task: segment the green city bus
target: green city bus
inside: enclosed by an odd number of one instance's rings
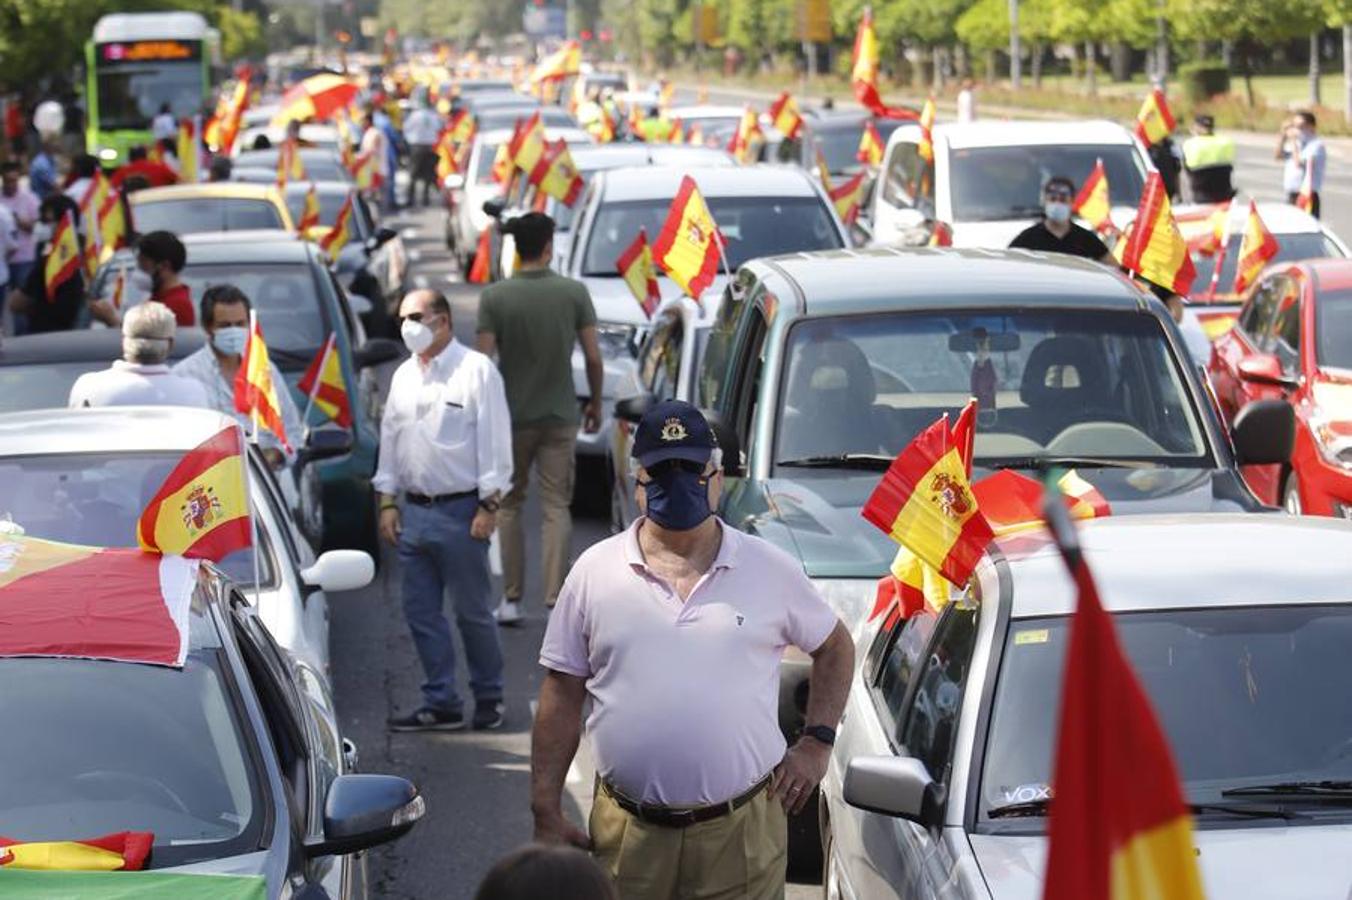
[[[151,142],[151,122],[166,102],[177,119],[209,113],[213,97],[212,73],[219,54],[219,35],[200,14],[189,12],[112,13],[99,19],[86,49],[87,147],[107,167],[123,162],[130,147]]]

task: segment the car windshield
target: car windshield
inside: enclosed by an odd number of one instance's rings
[[[145,130],[163,104],[168,103],[175,118],[191,117],[200,111],[204,96],[206,71],[201,61],[124,63],[98,67],[96,81],[98,126],[104,130]]]
[[[1216,608],[1115,614],[1117,634],[1167,735],[1189,803],[1218,803],[1227,789],[1278,782],[1352,779],[1352,704],[1331,702],[1328,694],[1311,686],[1345,684],[1352,676],[1352,609],[1342,606]],[[991,715],[981,787],[981,817],[991,827],[1044,828],[1045,820],[986,818],[992,807],[1045,798],[1049,794],[1065,653],[1070,631],[1069,617],[1014,620],[1006,638]],[[1303,805],[1301,812],[1319,813],[1317,809]]]
[[[38,363],[0,367],[0,413],[52,408],[63,408],[67,406],[71,387],[81,374],[107,368],[106,362],[80,361],[81,362]]]
[[[194,298],[200,298],[208,287],[220,284],[233,284],[249,297],[258,315],[273,362],[283,369],[304,368],[327,337],[330,328],[324,308],[320,300],[315,276],[308,263],[280,264],[193,264],[191,258],[180,277],[189,287]]]
[[[300,154],[304,172],[304,178],[319,181],[335,181],[344,182],[352,180],[350,174],[345,170],[339,157],[332,152],[320,150],[301,150]],[[240,168],[276,170],[278,151],[274,149],[241,152],[234,161],[235,167]]]
[[[338,193],[317,191],[319,206],[319,226],[324,227],[333,227],[347,195]],[[298,223],[303,219],[306,191],[287,191],[286,203],[293,222]],[[354,217],[357,227],[357,239],[364,240],[370,232],[361,204],[357,202],[354,209]]]
[[[177,234],[188,234],[255,229],[279,229],[288,227],[276,206],[269,200],[214,197],[210,198],[188,198],[141,203],[133,203],[133,214],[138,232],[166,231]]]
[[[474,175],[474,183],[481,184],[489,183],[492,179],[493,165],[497,155],[499,144],[489,144],[485,142],[480,145],[477,165]]]
[[[1203,435],[1179,366],[1158,319],[1136,312],[1077,310],[1020,312],[888,313],[802,320],[789,333],[774,457],[778,464],[825,456],[856,454],[892,456],[946,411],[954,415],[974,394],[981,401],[974,459],[980,467],[1047,456],[1166,461],[1172,466],[1209,466]]]
[[[1144,163],[1131,145],[1027,145],[952,149],[949,154],[951,199],[955,222],[1022,219],[1041,216],[1043,185],[1053,176],[1069,177],[1078,187],[1089,176],[1099,158],[1103,161],[1113,205],[1137,207],[1144,180]]]
[[[182,456],[179,452],[118,452],[114,454],[86,453],[0,457],[0,520],[9,519],[22,527],[29,536],[74,544],[108,547],[137,547],[136,529],[140,514]],[[217,565],[239,584],[254,584],[254,554],[251,547],[235,551]],[[273,581],[270,554],[266,548],[258,555],[261,581],[265,586]]]
[[[1352,369],[1352,291],[1334,291],[1320,294],[1315,308],[1317,337],[1316,344],[1317,364],[1321,367]]]
[[[826,206],[817,197],[707,197],[707,201],[714,220],[726,240],[727,265],[734,269],[751,259],[799,251],[836,249],[842,246],[840,234]],[[643,227],[651,241],[656,240],[668,213],[670,198],[606,204],[598,211],[586,250],[583,273],[588,276],[618,276],[615,262]]]
[[[1343,254],[1335,243],[1322,234],[1323,233],[1294,233],[1277,235],[1278,253],[1268,265],[1328,257],[1341,258]],[[1232,293],[1242,239],[1242,235],[1232,235],[1216,284],[1216,293]],[[1204,294],[1215,273],[1216,256],[1193,253],[1192,257],[1197,273],[1194,283],[1194,294]]]
[[[863,133],[863,119],[857,123],[847,126],[835,126],[812,131],[815,147],[825,158],[829,172],[833,174],[853,174],[861,169],[864,165],[856,158]],[[904,121],[895,119],[875,119],[874,124],[885,147],[889,137]]]
[[[27,841],[71,840],[130,830],[154,833],[151,868],[163,868],[239,855],[259,848],[266,813],[223,669],[220,649],[198,649],[188,654],[183,670],[160,666],[73,659],[23,658],[0,659],[0,683],[23,688],[0,691],[0,719],[11,724],[0,744],[0,770],[5,773],[4,803],[0,805],[0,835]]]

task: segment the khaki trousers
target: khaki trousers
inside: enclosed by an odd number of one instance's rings
[[[619,807],[598,783],[589,823],[595,856],[614,879],[622,900],[779,900],[784,897],[787,859],[787,818],[779,801],[771,797],[768,787],[742,807],[725,816],[685,828],[671,828],[643,823]]]
[[[553,605],[567,573],[572,524],[570,511],[575,479],[575,449],[577,429],[575,425],[525,426],[513,429],[513,473],[511,489],[503,500],[500,511],[501,543],[505,596],[514,600],[522,599],[525,585],[525,538],[522,518],[532,467],[537,471],[542,509],[542,578],[546,606]]]

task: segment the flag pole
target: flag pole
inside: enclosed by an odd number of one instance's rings
[[[258,537],[257,510],[253,501],[252,490],[252,480],[249,474],[249,466],[246,449],[245,456],[240,460],[245,469],[244,476],[244,484],[249,506],[251,551],[255,600],[255,608],[261,608],[261,570],[260,557],[261,549]]]

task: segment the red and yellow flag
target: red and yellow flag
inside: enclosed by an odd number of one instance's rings
[[[281,414],[278,390],[287,390],[285,384],[278,385],[273,382],[273,370],[256,312],[250,312],[250,331],[234,385],[234,401],[236,410],[249,415],[256,428],[261,427],[271,432],[289,452],[290,446]]]
[[[126,280],[125,269],[119,268],[114,278],[110,302],[114,310],[120,311],[124,302]]]
[[[350,241],[354,232],[353,215],[353,198],[350,193],[345,199],[338,213],[333,226],[319,241],[320,248],[332,259],[336,260],[339,253]]]
[[[617,260],[617,270],[649,320],[661,301],[661,297],[651,248],[647,240],[646,229],[641,227],[637,237],[623,252]]]
[[[1172,133],[1176,127],[1176,122],[1169,108],[1165,94],[1158,88],[1154,88],[1145,98],[1137,115],[1135,131],[1138,137],[1148,146],[1156,144]]]
[[[336,344],[336,333],[331,334],[302,377],[298,385],[300,391],[306,394],[311,404],[319,409],[340,427],[348,428],[352,426],[351,406]]]
[[[1002,469],[973,484],[973,492],[979,506],[996,535],[1000,536],[1042,527],[1044,492],[1041,482],[1013,470]],[[1067,509],[1073,519],[1084,519],[1108,516],[1111,511],[1108,503],[1099,491],[1072,469],[1061,477],[1057,484]]]
[[[1063,680],[1043,894],[1044,900],[1148,900],[1202,900],[1203,893],[1192,833],[1192,823],[1166,736],[1118,640],[1111,616],[1103,608],[1086,561],[1067,535],[1056,535],[1078,591],[1078,604],[1070,625]]]
[[[722,253],[720,236],[706,203],[693,178],[686,174],[670,207],[664,224],[652,248],[653,258],[686,293],[697,301],[714,280]]]
[[[1129,231],[1114,247],[1114,254],[1122,267],[1148,281],[1182,295],[1187,295],[1196,276],[1196,271],[1186,244],[1173,218],[1171,205],[1161,177],[1158,172],[1150,172],[1147,177],[1135,219]]]
[[[599,114],[593,121],[588,124],[587,130],[598,143],[610,143],[616,139],[616,125],[608,110],[604,105],[600,107]]]
[[[1313,214],[1315,195],[1313,173],[1314,160],[1311,156],[1306,162],[1304,172],[1297,196],[1295,205],[1305,213]]]
[[[1264,268],[1279,252],[1279,245],[1273,234],[1267,229],[1258,212],[1254,201],[1250,199],[1249,210],[1240,245],[1235,274],[1234,293],[1241,294],[1256,281]]]
[[[920,138],[917,147],[917,152],[926,163],[932,164],[934,160],[933,128],[937,113],[933,97],[932,96],[926,99],[919,118]],[[867,123],[869,127],[873,127],[871,121]],[[881,162],[881,150],[878,157]]]
[[[128,230],[122,195],[117,190],[108,190],[104,199],[99,208],[97,218],[100,249],[104,259],[109,258],[117,250],[126,245]]]
[[[481,231],[477,242],[475,254],[469,271],[466,275],[466,282],[473,284],[485,284],[489,282],[491,275],[492,223]]]
[[[471,138],[477,128],[473,119],[468,110],[462,109],[455,113],[447,128],[447,132],[454,143],[458,146]]]
[[[292,139],[286,139],[279,148],[277,166],[277,175],[276,182],[279,189],[284,189],[289,182],[303,180],[305,176],[305,171],[296,141]]]
[[[240,74],[237,80],[225,114],[219,123],[219,151],[228,155],[232,150],[240,129],[244,113],[249,106],[250,98],[249,86],[251,73],[247,66]]]
[[[48,302],[55,302],[56,292],[67,281],[80,272],[82,263],[80,244],[72,215],[68,210],[58,223],[49,244],[48,253],[44,261],[44,278]]]
[[[862,509],[862,515],[955,585],[965,585],[994,535],[972,493],[962,449],[945,416],[926,429],[897,456]]]
[[[373,149],[356,156],[352,161],[350,170],[358,190],[365,191],[378,187],[377,181],[378,165]]]
[[[783,136],[785,140],[791,140],[797,137],[803,125],[803,119],[796,101],[789,92],[785,90],[769,108],[769,112],[773,125]]]
[[[177,137],[176,152],[179,162],[180,174],[180,180],[186,183],[194,183],[198,181],[199,175],[199,157],[197,135],[194,119],[185,118],[180,123]]]
[[[748,164],[756,161],[760,146],[764,143],[764,134],[759,123],[759,116],[749,104],[744,110],[738,125],[729,142],[727,150],[740,164]]]
[[[951,226],[947,223],[936,220],[933,227],[930,238],[927,245],[931,247],[949,247],[953,246],[953,231]]]
[[[869,166],[879,166],[883,158],[885,145],[879,133],[871,120],[867,120],[864,125],[856,155],[857,160]]]
[[[540,115],[537,111],[518,129],[509,145],[509,152],[512,163],[529,176],[545,154],[546,138]]]
[[[512,141],[505,142],[497,146],[491,169],[491,176],[493,183],[506,185],[515,170],[512,158],[511,146],[515,139],[515,133]],[[519,134],[521,123],[518,123],[517,133]]]
[[[170,473],[142,512],[137,527],[138,544],[143,550],[169,555],[208,559],[218,562],[231,553],[251,544],[250,518],[243,441],[239,427],[232,424],[186,454]]]
[[[91,234],[84,242],[81,252],[81,270],[87,284],[92,283],[100,262],[100,253],[95,234]]]
[[[110,184],[102,171],[96,171],[83,194],[78,201],[77,206],[82,219],[87,225],[92,222],[96,222],[99,208],[105,200],[110,189]],[[91,233],[98,229],[90,229]]]
[[[865,172],[860,171],[839,185],[828,190],[829,195],[838,214],[843,222],[848,225],[852,224],[857,220],[861,205],[865,186]]]
[[[309,230],[320,225],[320,207],[316,185],[312,182],[305,194],[302,213],[297,224],[297,231],[302,235],[308,234]]]
[[[1109,186],[1103,162],[1099,159],[1081,187],[1073,202],[1072,211],[1087,222],[1097,231],[1105,231],[1113,229]]]
[[[90,839],[57,841],[27,842],[0,836],[0,869],[60,870],[65,871],[134,871],[143,869],[152,847],[155,836],[149,832],[129,832],[125,831]]]
[[[851,80],[854,94],[859,103],[869,110],[872,115],[885,118],[917,119],[915,111],[904,108],[886,106],[881,99],[877,84],[877,79],[880,67],[880,52],[877,36],[873,24],[871,8],[865,7],[858,27],[854,44]]]
[[[680,117],[674,117],[669,124],[669,129],[667,141],[673,144],[680,144],[685,142],[685,129],[684,124]]]
[[[690,127],[688,131],[686,143],[690,145],[700,146],[704,146],[706,142],[702,126],[699,122],[695,122]]]
[[[530,182],[538,187],[542,196],[547,195],[553,197],[568,206],[573,206],[580,196],[584,186],[584,182],[573,160],[566,142],[561,138],[551,142],[547,142],[544,151],[529,176]]]
[[[530,76],[531,82],[537,84],[561,81],[567,77],[577,75],[580,71],[582,57],[580,44],[576,41],[568,40],[561,47],[539,62]]]

